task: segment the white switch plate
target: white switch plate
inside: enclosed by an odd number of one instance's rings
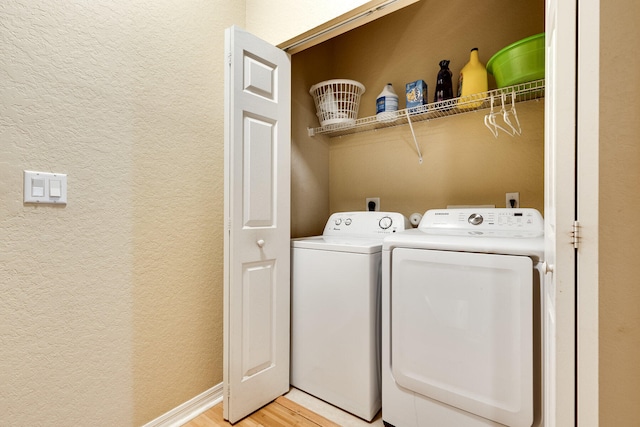
[[[67,174],[30,171],[24,170],[24,186],[23,197],[24,203],[49,204],[66,205],[67,201]],[[36,185],[34,189],[34,182]]]

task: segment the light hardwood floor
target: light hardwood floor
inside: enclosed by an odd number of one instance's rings
[[[235,424],[232,426],[241,427],[289,427],[293,426],[306,427],[340,427],[339,425],[319,415],[284,397],[279,397],[274,401]],[[184,427],[207,427],[230,426],[233,425],[223,419],[223,412],[222,403],[221,403],[206,411],[183,426]]]

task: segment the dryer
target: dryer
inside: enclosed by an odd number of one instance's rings
[[[335,212],[328,220],[322,236],[295,239],[291,241],[292,277],[291,308],[291,385],[369,421],[376,415],[381,406],[380,319],[381,250],[383,238],[411,227],[408,221],[400,212]]]
[[[544,252],[543,218],[535,209],[444,209],[427,211],[417,229],[388,237],[383,244],[382,323],[383,420],[386,426],[417,427],[542,426],[541,317],[541,264]]]

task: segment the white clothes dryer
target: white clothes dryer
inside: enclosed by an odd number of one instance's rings
[[[427,211],[417,229],[388,237],[383,244],[382,321],[383,422],[386,426],[407,427],[462,427],[495,426],[525,427],[542,425],[541,318],[541,264],[544,252],[543,217],[534,209],[494,209],[444,209]]]
[[[410,227],[408,220],[402,214],[386,212],[344,212],[331,215],[321,236],[293,239],[291,243],[292,286],[291,301],[291,372],[290,381],[293,386],[366,420],[371,420],[381,408],[380,319],[381,250],[383,238]]]

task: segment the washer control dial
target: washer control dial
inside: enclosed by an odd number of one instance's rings
[[[385,230],[391,227],[393,223],[393,222],[392,218],[388,216],[385,216],[379,220],[379,227]]]
[[[479,225],[483,222],[483,218],[482,215],[476,213],[472,213],[468,218],[468,222],[473,225]]]
[[[346,220],[345,218],[344,224],[347,226],[351,225],[352,221],[351,218],[347,218]]]

